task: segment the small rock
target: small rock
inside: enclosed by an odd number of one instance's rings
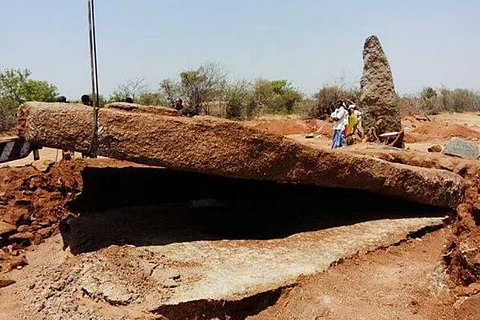
[[[54,161],[48,160],[40,160],[32,162],[32,166],[38,171],[43,172],[47,172],[54,163]]]
[[[13,242],[21,242],[26,241],[31,242],[34,240],[34,236],[33,233],[29,232],[24,232],[20,233],[17,233],[9,237],[9,240]]]
[[[12,232],[16,231],[17,228],[13,225],[5,222],[0,222],[0,236],[11,233]]]
[[[28,262],[25,256],[23,255],[20,256],[12,258],[9,263],[7,270],[9,271],[14,269],[18,267],[19,266],[23,266],[28,265]]]
[[[132,295],[126,291],[124,287],[107,282],[100,285],[99,290],[99,294],[104,297],[105,301],[113,305],[126,305],[130,303],[132,299]]]
[[[179,286],[179,284],[174,280],[170,278],[169,279],[165,279],[162,284],[164,288],[174,288]]]
[[[22,225],[17,228],[17,232],[21,233],[29,231],[28,230],[29,226],[27,225]]]
[[[43,241],[43,237],[38,233],[37,232],[34,236],[33,243],[34,245],[38,245],[42,243]]]
[[[49,221],[41,221],[39,222],[40,226],[44,227],[48,227],[52,225],[51,224]]]
[[[433,145],[427,149],[429,153],[430,152],[441,152],[443,148],[441,148],[443,147],[437,144],[436,144],[434,145]]]
[[[0,279],[0,288],[3,288],[11,285],[15,283],[15,281],[10,279]]]
[[[432,121],[427,117],[419,115],[414,115],[414,118],[419,121]]]
[[[3,218],[4,223],[5,222],[16,226],[17,225],[22,221],[26,220],[29,216],[29,212],[28,209],[24,208],[11,208],[13,209],[7,211]]]
[[[478,146],[470,142],[463,140],[459,138],[453,137],[448,142],[445,147],[443,151],[444,154],[462,157],[465,158],[470,158],[477,159],[480,153]]]
[[[15,205],[20,206],[30,206],[32,203],[32,201],[28,199],[19,199],[15,200]]]
[[[464,294],[467,296],[472,296],[478,294],[480,291],[480,283],[472,283],[466,288]]]
[[[50,236],[55,230],[55,227],[53,226],[49,227],[48,227],[38,230],[38,233],[43,237],[41,238],[46,238]]]
[[[453,307],[457,310],[459,310],[462,305],[468,300],[468,297],[460,297],[453,305]]]

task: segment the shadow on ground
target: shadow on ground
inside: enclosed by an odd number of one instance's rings
[[[71,209],[80,214],[78,218],[60,224],[65,247],[69,246],[74,254],[93,251],[115,244],[120,245],[130,244],[135,246],[164,245],[171,243],[205,240],[236,239],[275,239],[287,237],[294,234],[378,219],[445,216],[449,211],[416,204],[384,196],[356,190],[321,188],[313,186],[279,183],[264,181],[231,179],[199,174],[152,168],[87,168],[83,173],[84,185],[83,194],[70,204]]]

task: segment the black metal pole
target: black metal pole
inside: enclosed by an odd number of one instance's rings
[[[98,79],[97,57],[96,48],[96,40],[94,0],[87,0],[88,12],[89,33],[90,55],[91,81],[92,90],[93,110],[93,130],[92,141],[88,152],[90,156],[95,157],[97,140],[98,128],[98,112],[99,102]]]

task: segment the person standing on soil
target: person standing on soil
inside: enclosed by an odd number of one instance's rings
[[[356,127],[356,132],[361,139],[363,136],[363,130],[361,122],[362,118],[362,113],[355,104],[352,104],[354,111],[355,114],[357,118],[358,122],[357,126]]]
[[[355,112],[355,107],[354,105],[350,105],[348,109],[348,114],[349,114],[348,118],[348,122],[346,132],[347,145],[351,144],[353,143],[355,139],[355,135],[357,131],[358,121],[358,119]]]
[[[197,112],[194,110],[190,108],[185,107],[183,104],[183,100],[180,98],[176,98],[174,101],[174,108],[176,109],[179,116],[184,116],[191,117],[197,115]]]
[[[89,106],[93,106],[93,102],[91,101],[90,96],[85,94],[81,96],[81,100],[82,104]]]
[[[333,149],[341,147],[346,145],[346,140],[344,134],[345,128],[348,123],[348,113],[345,108],[345,104],[340,100],[339,105],[331,115],[330,117],[334,122],[332,140],[331,148]]]

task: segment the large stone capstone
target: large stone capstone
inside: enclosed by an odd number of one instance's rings
[[[401,121],[400,112],[397,103],[397,96],[395,92],[392,73],[386,56],[377,37],[375,36],[370,36],[365,41],[363,53],[364,66],[363,73],[361,80],[361,92],[360,105],[363,111],[362,124],[366,131],[373,127],[378,135],[387,132],[401,131]]]
[[[98,128],[97,155],[155,166],[161,166],[177,170],[195,172],[240,179],[266,180],[313,185],[335,188],[356,189],[392,196],[415,202],[444,207],[455,208],[464,197],[465,183],[461,176],[447,171],[423,168],[388,162],[370,157],[307,147],[281,137],[267,134],[237,122],[209,117],[196,117],[190,118],[155,114],[147,110],[135,112],[112,108],[101,108],[98,113]],[[22,104],[18,112],[19,135],[35,145],[84,152],[88,151],[92,140],[92,108],[82,105],[54,103],[37,103]]]

